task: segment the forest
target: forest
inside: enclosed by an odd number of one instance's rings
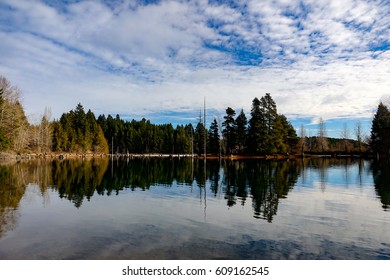
[[[190,124],[173,126],[172,124],[154,124],[144,118],[140,120],[123,120],[120,116],[102,115],[97,116],[90,110],[86,111],[81,103],[58,119],[51,120],[51,112],[49,108],[45,108],[39,122],[30,125],[20,101],[21,91],[4,77],[0,76],[0,150],[2,157],[15,154],[82,153],[107,154],[186,154],[223,156],[224,155],[244,155],[251,156],[280,154],[341,153],[366,153],[389,154],[390,148],[390,112],[388,107],[381,101],[373,118],[370,137],[364,138],[360,123],[356,125],[354,132],[355,140],[351,140],[350,134],[346,126],[339,138],[327,138],[326,133],[325,123],[321,118],[317,136],[307,137],[303,124],[298,134],[286,116],[277,112],[277,106],[269,92],[260,98],[255,97],[252,101],[250,113],[246,114],[242,108],[238,113],[231,107],[226,108],[225,113],[222,119],[213,118],[209,128],[205,127],[205,121],[201,113],[196,126]]]

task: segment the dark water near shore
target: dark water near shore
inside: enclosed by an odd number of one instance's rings
[[[147,158],[128,160],[113,160],[105,159],[50,161],[30,161],[8,164],[0,164],[0,259],[390,259],[390,162],[343,159],[313,159],[302,161],[268,161],[262,160],[228,161],[208,160],[206,166],[203,160],[159,158]]]

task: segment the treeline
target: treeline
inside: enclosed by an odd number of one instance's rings
[[[78,104],[75,109],[61,116],[60,120],[53,122],[53,134],[52,139],[54,151],[73,152],[107,152],[124,154],[131,153],[193,154],[204,154],[206,147],[206,153],[215,155],[236,154],[251,154],[284,153],[289,152],[296,146],[298,139],[293,126],[288,122],[286,117],[277,113],[276,105],[269,93],[260,99],[255,98],[252,103],[251,117],[248,122],[243,109],[237,117],[233,108],[227,108],[223,123],[219,123],[215,118],[207,130],[201,117],[195,128],[191,124],[183,125],[178,125],[174,128],[171,124],[153,125],[149,120],[143,119],[139,121],[134,120],[128,121],[121,119],[118,114],[114,117],[101,115],[96,119],[94,115],[90,110],[85,114],[82,104]]]
[[[117,114],[115,118],[110,115],[106,117],[104,115],[100,115],[97,120],[97,122],[103,130],[105,137],[108,141],[110,152],[115,153],[152,153],[175,154],[188,154],[192,153],[192,144],[198,132],[194,130],[191,124],[185,125],[179,125],[175,128],[170,124],[164,124],[160,125],[152,124],[149,120],[143,119],[140,121],[133,120],[129,121],[122,120]]]
[[[201,117],[195,128],[191,124],[183,125],[178,125],[174,128],[171,124],[156,125],[145,119],[128,121],[120,119],[119,114],[115,117],[100,115],[97,120],[103,131],[112,153],[153,153],[176,154],[204,154],[206,147],[206,153],[215,155],[226,154],[249,154],[286,153],[295,147],[298,140],[293,126],[288,122],[286,117],[277,113],[276,106],[270,95],[270,93],[260,99],[254,98],[252,106],[251,117],[248,122],[243,109],[237,117],[235,112],[231,107],[227,108],[223,123],[218,123],[217,118],[212,121],[209,130],[205,128]]]
[[[253,98],[251,110],[247,115],[242,108],[238,114],[233,108],[229,107],[225,110],[225,115],[220,118],[214,118],[209,127],[205,127],[205,122],[201,114],[195,127],[191,124],[174,126],[170,124],[153,124],[148,120],[123,120],[118,116],[100,115],[96,118],[91,110],[86,111],[82,105],[78,104],[75,109],[63,114],[60,119],[51,121],[51,112],[47,107],[37,123],[31,125],[28,121],[20,101],[20,90],[14,86],[4,77],[0,76],[0,151],[7,152],[27,153],[31,152],[42,153],[54,152],[85,153],[127,153],[196,154],[201,155],[205,153],[209,155],[261,155],[295,153],[301,154],[308,153],[360,153],[372,151],[376,153],[385,154],[390,153],[390,111],[384,104],[380,103],[372,124],[371,137],[364,139],[360,122],[356,127],[355,132],[356,140],[351,140],[346,125],[339,139],[326,137],[325,125],[321,118],[317,136],[307,137],[302,124],[299,137],[294,128],[284,115],[278,113],[276,103],[268,92],[261,99]]]
[[[260,99],[255,98],[252,103],[251,117],[248,122],[243,109],[237,117],[235,111],[230,107],[226,109],[226,114],[222,123],[218,123],[217,119],[214,119],[209,128],[205,128],[201,116],[195,128],[191,124],[185,125],[178,125],[174,128],[171,124],[156,125],[145,119],[128,121],[123,120],[117,115],[116,117],[100,115],[97,120],[98,124],[102,127],[105,137],[109,141],[110,151],[117,153],[154,153],[177,154],[204,154],[206,148],[206,153],[215,155],[236,154],[251,154],[284,153],[289,152],[296,146],[298,139],[293,126],[288,122],[286,117],[277,113],[276,105],[269,93]]]

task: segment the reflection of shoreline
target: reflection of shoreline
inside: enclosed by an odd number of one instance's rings
[[[171,187],[175,185],[199,186],[206,202],[207,196],[217,196],[225,200],[227,207],[233,207],[237,205],[251,205],[255,218],[264,219],[271,223],[278,210],[279,199],[286,199],[290,191],[296,184],[299,177],[305,180],[305,170],[317,170],[321,183],[326,184],[329,168],[336,166],[345,166],[345,180],[348,179],[349,166],[356,165],[359,173],[357,178],[362,177],[364,172],[372,172],[374,177],[375,189],[384,210],[388,210],[390,206],[390,165],[388,161],[363,161],[362,159],[348,158],[337,159],[333,158],[308,158],[296,160],[231,160],[225,159],[208,161],[206,166],[203,160],[189,158],[163,157],[137,157],[133,158],[85,157],[80,156],[61,160],[42,159],[14,161],[10,162],[0,161],[0,236],[17,222],[17,217],[8,213],[18,209],[20,201],[25,193],[27,185],[31,183],[37,184],[43,196],[49,188],[56,191],[60,197],[69,200],[77,208],[81,207],[85,200],[90,200],[94,196],[116,195],[127,189],[134,190],[138,189],[147,190],[156,185]],[[364,162],[369,163],[365,169]]]
[[[172,257],[197,258],[218,257],[242,259],[315,258],[375,258],[380,252],[368,246],[378,241],[384,241],[383,224],[376,221],[377,217],[385,217],[380,206],[386,203],[386,192],[389,188],[390,162],[380,162],[346,159],[309,159],[293,161],[239,160],[209,160],[205,166],[203,160],[175,158],[99,159],[88,159],[23,161],[7,165],[0,163],[0,239],[3,243],[0,258],[114,258],[141,258]],[[50,196],[51,204],[36,212],[41,197]],[[324,182],[328,190],[323,193],[313,182]],[[383,256],[389,257],[385,246],[378,245],[379,250],[385,249]],[[376,199],[374,192],[381,183],[381,188]],[[17,194],[13,201],[9,200],[11,194]],[[30,200],[34,200],[34,207],[30,208]],[[362,189],[357,185],[363,180]],[[304,176],[308,183],[304,187]],[[35,216],[41,224],[34,222]]]
[[[2,152],[0,155],[0,162],[27,160],[45,159],[49,160],[54,159],[66,159],[89,158],[131,158],[185,158],[204,159],[204,155],[188,154],[162,154],[158,153],[138,154],[122,154],[118,153],[114,154],[98,153],[45,153],[20,154],[12,153],[6,153]],[[293,160],[297,159],[333,158],[339,159],[348,158],[355,158],[372,159],[376,157],[374,154],[366,153],[360,153],[362,154],[354,153],[349,154],[331,153],[322,154],[316,153],[305,153],[305,155],[299,154],[286,154],[252,155],[207,155],[206,159],[218,159],[241,160],[259,159],[280,160],[285,160],[289,159]]]
[[[382,208],[386,211],[390,211],[390,160],[382,160],[380,161],[376,161],[372,162],[372,164],[371,168],[373,173],[373,177],[375,186],[376,193],[380,199],[382,204]]]
[[[11,163],[5,164],[2,162],[0,165],[0,238],[7,232],[14,229],[16,226],[18,218],[18,210],[20,202],[24,195],[27,186],[27,182],[32,179],[29,175],[30,173],[28,169],[25,165],[15,163],[9,164]]]

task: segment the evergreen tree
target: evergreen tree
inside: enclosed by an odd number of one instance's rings
[[[107,118],[106,122],[107,130],[105,134],[105,136],[108,141],[110,153],[114,153],[118,150],[114,148],[116,147],[115,146],[117,141],[118,132],[118,128],[117,124],[114,119],[111,115],[108,115]]]
[[[185,130],[187,135],[188,135],[190,143],[189,152],[189,153],[193,154],[194,152],[194,133],[195,135],[194,129],[192,125],[193,124],[189,124],[185,126]]]
[[[106,136],[106,135],[108,128],[107,124],[107,120],[104,114],[103,115],[99,115],[98,119],[97,117],[97,122],[102,129],[103,132],[105,136]]]
[[[264,147],[263,151],[266,153],[273,153],[277,152],[276,143],[281,142],[278,138],[282,132],[279,130],[283,128],[278,123],[278,116],[276,106],[276,104],[269,93],[265,93],[267,94],[261,98],[260,102],[263,109],[264,115],[265,131],[264,140]]]
[[[109,149],[107,141],[105,137],[102,129],[98,123],[96,122],[91,126],[93,126],[93,130],[92,141],[92,146],[91,148],[93,152],[104,153],[108,153],[109,151]]]
[[[225,128],[222,131],[225,140],[226,146],[226,150],[228,154],[232,154],[235,150],[236,142],[236,127],[235,118],[236,112],[230,107],[229,106],[226,110],[226,114],[224,117],[224,121],[221,125]]]
[[[89,129],[87,124],[87,120],[85,112],[83,106],[79,103],[76,107],[74,111],[72,123],[72,126],[76,133],[75,143],[74,147],[76,151],[81,152],[81,151],[85,152],[88,148],[88,146],[87,146],[90,141]]]
[[[204,143],[205,139],[204,134],[205,136],[206,131],[202,122],[199,122],[196,127],[195,129],[194,138],[194,153],[200,155],[204,154]]]
[[[378,106],[377,111],[374,117],[372,122],[371,137],[371,146],[372,150],[376,153],[386,154],[390,152],[390,113],[388,107],[381,102]]]
[[[79,102],[74,111],[72,110],[67,113],[63,113],[59,121],[53,121],[51,127],[53,132],[52,135],[52,147],[53,151],[72,152],[86,152],[90,151],[95,152],[108,152],[108,145],[102,129],[96,120],[95,116],[90,109],[86,114],[83,107]],[[104,122],[104,118],[100,118],[100,122]]]
[[[163,126],[163,139],[162,150],[160,151],[159,152],[167,154],[171,154],[175,152],[175,131],[172,125],[173,124],[167,124]],[[185,146],[185,144],[181,143],[179,144]],[[185,139],[180,139],[180,141],[183,141]],[[179,138],[180,138],[183,136],[181,135]]]
[[[187,133],[185,128],[183,125],[179,125],[176,127],[175,134],[175,153],[182,154],[189,154],[191,150],[191,141],[190,137]]]
[[[52,150],[55,151],[63,151],[63,146],[62,139],[64,134],[62,126],[60,122],[58,121],[53,121],[52,124],[52,128],[53,132],[52,137]]]
[[[265,141],[266,143],[265,132],[266,131],[265,122],[264,109],[259,105],[261,105],[260,101],[257,97],[253,99],[252,104],[251,113],[251,117],[249,121],[248,138],[248,149],[251,154],[259,154],[265,152]]]
[[[288,153],[290,152],[297,146],[298,142],[298,138],[295,130],[291,123],[289,122],[285,116],[281,114],[282,115],[278,115],[276,124],[277,130],[276,128],[277,134],[276,132],[277,138],[276,143],[275,145],[278,153]]]
[[[65,152],[72,152],[74,148],[75,138],[75,132],[73,128],[72,127],[72,122],[71,117],[73,113],[71,110],[68,114],[65,113],[61,115],[60,121],[63,131],[62,139],[61,144],[62,142],[62,148],[61,150]]]
[[[246,151],[246,147],[248,130],[247,126],[248,122],[245,114],[243,110],[243,108],[240,113],[237,117],[235,121],[236,125],[236,143],[239,155],[245,152]]]
[[[220,154],[220,140],[219,129],[218,124],[216,119],[214,119],[210,126],[209,135],[209,151],[211,154],[218,155]]]

